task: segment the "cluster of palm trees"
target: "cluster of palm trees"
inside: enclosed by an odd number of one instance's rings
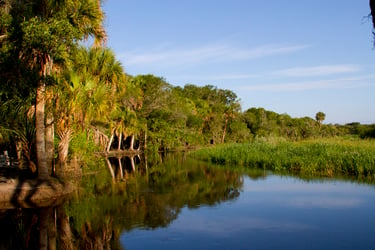
[[[105,47],[106,34],[103,26],[104,14],[99,0],[81,0],[77,1],[67,0],[54,1],[50,0],[6,0],[0,2],[1,19],[0,28],[0,69],[2,90],[0,94],[2,107],[1,135],[4,141],[6,136],[13,137],[18,141],[17,152],[22,153],[30,166],[37,165],[38,176],[43,179],[49,176],[55,152],[54,145],[55,129],[59,138],[58,153],[58,161],[63,164],[67,158],[69,142],[74,131],[78,129],[89,131],[95,123],[99,124],[110,120],[113,133],[130,133],[128,124],[132,121],[132,112],[129,106],[118,106],[116,97],[125,96],[126,88],[126,78],[121,65],[116,59],[112,51]],[[83,47],[81,41],[92,37],[94,41],[91,48]],[[103,143],[107,142],[95,125],[96,131],[96,138]],[[35,158],[33,158],[33,148],[35,148]]]

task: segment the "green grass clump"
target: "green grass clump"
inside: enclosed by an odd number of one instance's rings
[[[289,171],[298,172],[302,174],[325,176],[331,176],[342,175],[371,178],[375,180],[375,140],[369,140],[351,139],[337,138],[335,139],[328,139],[312,140],[297,142],[293,142],[282,140],[277,141],[261,140],[256,140],[250,143],[222,145],[198,150],[193,153],[197,158],[217,164],[232,166],[242,166],[256,168],[262,168],[274,171]]]

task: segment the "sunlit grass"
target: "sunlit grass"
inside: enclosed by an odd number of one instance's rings
[[[296,142],[292,142],[280,139],[268,139],[256,140],[250,143],[242,144],[219,145],[214,147],[206,148],[195,151],[193,155],[203,160],[209,161],[216,164],[220,164],[230,166],[242,166],[254,168],[261,168],[276,171],[291,171],[311,175],[328,176],[345,175],[375,179],[375,140],[363,140],[352,138],[343,138],[311,140]]]

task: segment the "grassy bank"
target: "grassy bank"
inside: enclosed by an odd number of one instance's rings
[[[256,168],[262,168],[277,171],[289,171],[298,172],[304,174],[324,176],[345,175],[375,179],[375,141],[355,139],[336,138],[334,139],[326,139],[312,140],[297,142],[291,142],[277,139],[259,140],[250,143],[222,145],[198,150],[193,153],[197,158],[219,164],[230,166],[242,166]]]

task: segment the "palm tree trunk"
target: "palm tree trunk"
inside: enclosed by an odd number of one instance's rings
[[[45,136],[45,84],[43,80],[40,80],[37,87],[36,96],[36,113],[35,117],[36,135],[36,151],[38,171],[38,177],[41,179],[48,179],[48,168],[46,160]]]
[[[19,163],[21,163],[22,151],[22,141],[18,138],[15,144],[16,145],[17,159]]]
[[[58,132],[59,138],[60,136],[60,141],[58,145],[58,163],[61,165],[65,164],[67,160],[68,156],[69,147],[69,143],[71,139],[72,134],[72,130],[68,128],[67,128],[62,132]]]
[[[130,149],[130,150],[134,150],[134,135],[131,135]]]
[[[108,144],[107,147],[106,151],[109,152],[111,148],[112,143],[114,138],[114,128],[111,132],[111,136]]]
[[[121,148],[122,134],[120,131],[118,142],[118,150],[122,149]]]
[[[143,146],[146,151],[147,147],[147,121],[145,125],[144,140],[144,146]]]
[[[226,118],[225,121],[225,125],[224,126],[222,138],[221,143],[224,143],[226,134],[227,126],[228,122],[228,118]]]
[[[113,133],[110,138],[109,143],[108,143],[106,151],[109,152],[111,147],[112,142],[114,137]]]
[[[47,54],[43,55],[42,59],[40,75],[41,79],[39,80],[36,92],[35,126],[36,132],[36,151],[38,170],[38,178],[44,180],[49,177],[48,167],[46,159],[46,142],[45,135],[46,137],[45,118],[45,111],[46,97],[45,93],[46,89],[46,85],[45,82],[46,76],[50,75],[51,73],[53,62],[52,58]]]
[[[45,148],[46,146],[46,161],[48,169],[49,175],[53,174],[54,172],[54,166],[53,162],[54,156],[54,121],[53,123],[54,118],[52,112],[48,112],[47,114],[46,121],[46,134],[45,138],[46,142]]]

